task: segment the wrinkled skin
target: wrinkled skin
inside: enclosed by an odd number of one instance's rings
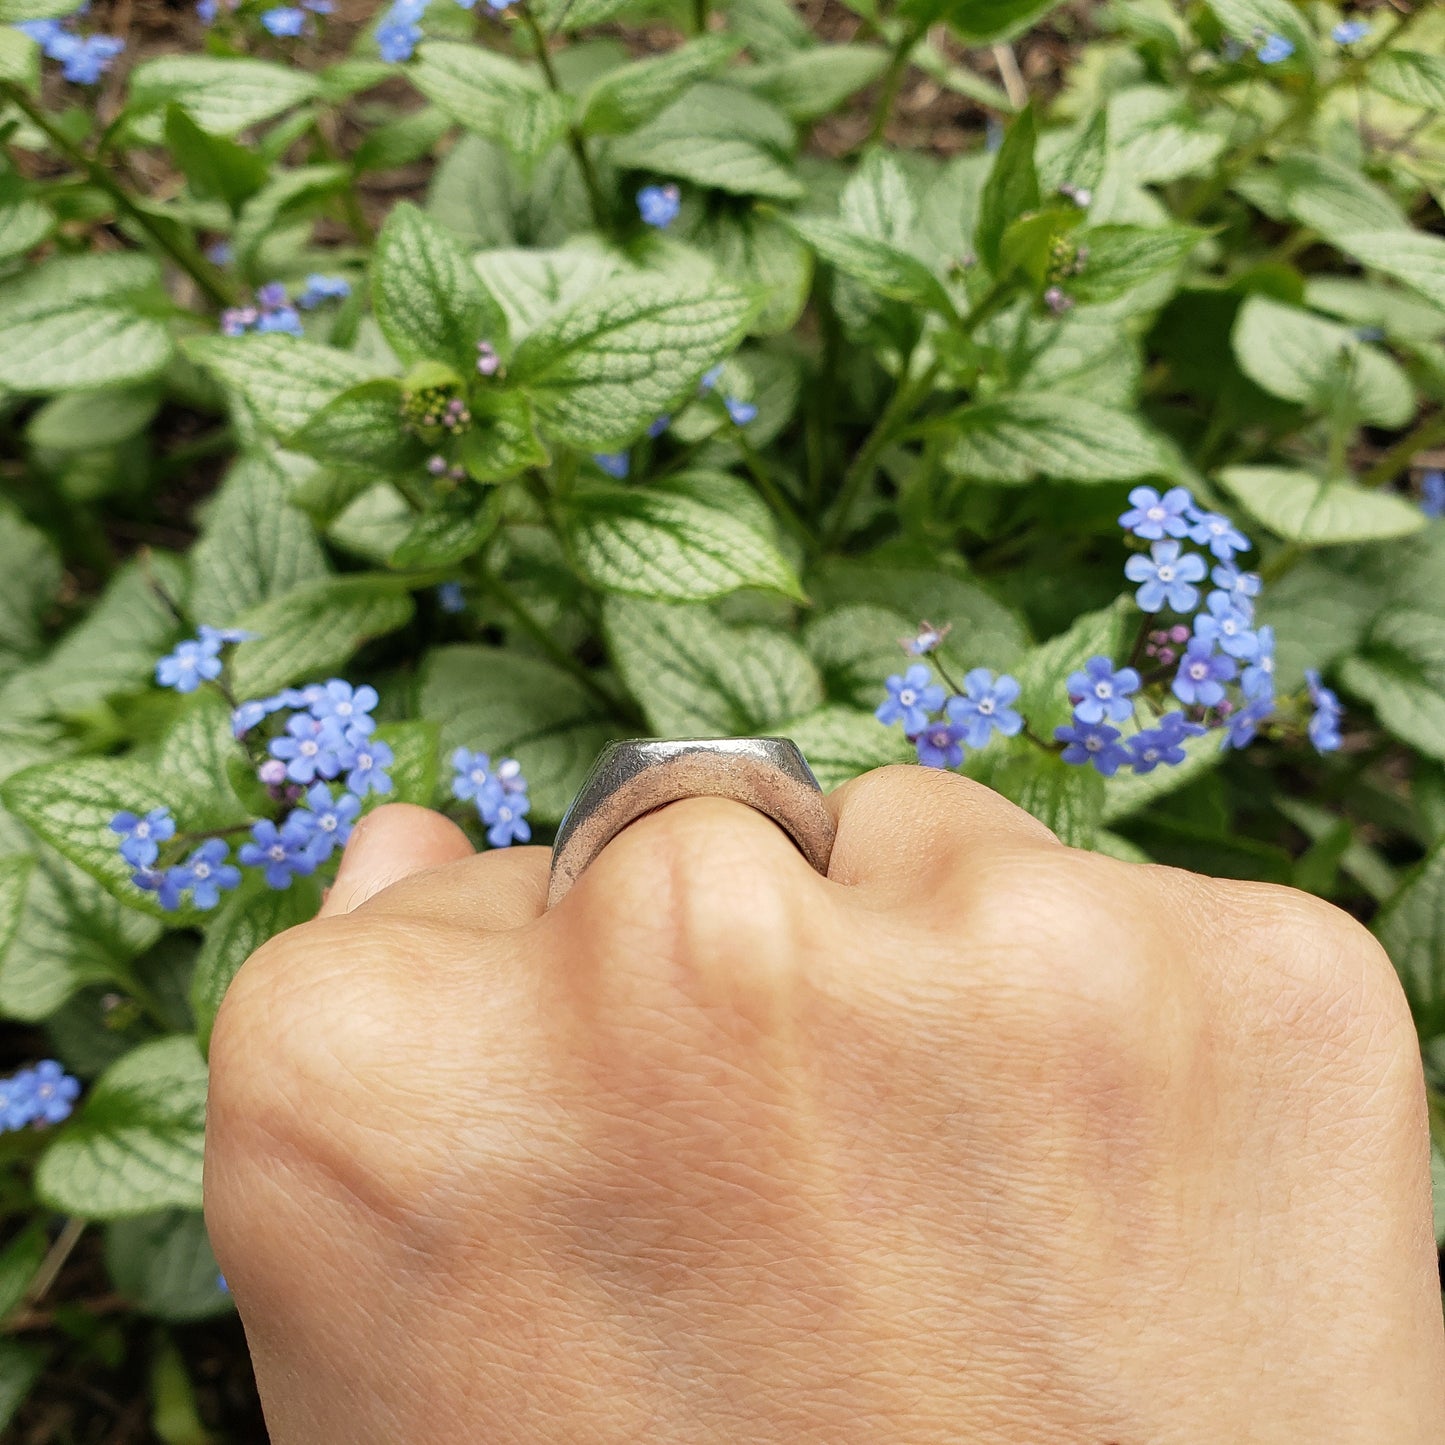
[[[1061,847],[1042,826],[978,784],[920,769],[882,769],[833,795],[840,831],[830,880],[815,875],[771,822],[731,802],[691,799],[645,818],[615,840],[557,909],[544,913],[545,849],[474,855],[450,822],[403,805],[378,810],[355,835],[323,917],[267,943],[238,975],[215,1029],[206,1180],[207,1220],[245,1322],[275,1445],[587,1445],[591,1442],[925,1445],[929,1442],[1365,1442],[1401,1445],[1445,1439],[1445,1344],[1431,1235],[1425,1098],[1413,1029],[1389,962],[1367,933],[1338,910],[1295,891],[1122,863]]]

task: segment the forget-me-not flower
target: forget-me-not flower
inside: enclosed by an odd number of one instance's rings
[[[358,743],[354,760],[345,780],[347,789],[360,798],[372,793],[383,795],[392,792],[393,782],[386,770],[394,761],[393,751],[387,743],[374,737]]]
[[[342,770],[338,749],[344,739],[336,727],[320,721],[308,714],[298,713],[287,720],[285,734],[270,741],[269,750],[272,756],[285,762],[287,775],[292,782],[309,785],[318,777],[333,778]]]
[[[1255,54],[1262,64],[1270,65],[1282,62],[1294,54],[1295,48],[1294,44],[1278,34],[1270,33],[1261,41]]]
[[[1128,751],[1121,744],[1119,730],[1104,723],[1086,723],[1076,718],[1071,725],[1055,727],[1055,739],[1067,744],[1061,755],[1064,762],[1077,765],[1092,764],[1104,777],[1110,777],[1131,760]]]
[[[312,849],[312,831],[294,814],[278,827],[271,819],[261,819],[254,824],[251,831],[252,841],[243,844],[240,850],[240,861],[247,866],[262,867],[267,884],[274,889],[287,889],[295,876],[307,876],[314,872],[319,861]]]
[[[630,471],[630,456],[626,450],[613,453],[594,453],[593,459],[597,466],[608,475],[618,480],[626,479]]]
[[[304,309],[314,309],[326,301],[343,299],[351,295],[351,284],[343,277],[312,273],[306,277],[304,288],[296,299],[296,305]]]
[[[1310,698],[1314,711],[1308,724],[1308,735],[1315,748],[1322,754],[1337,750],[1343,745],[1339,726],[1343,715],[1343,709],[1336,694],[1323,684],[1319,673],[1315,670],[1307,670],[1305,674]]]
[[[1253,698],[1243,707],[1231,713],[1226,721],[1226,731],[1221,743],[1222,750],[1241,750],[1254,740],[1260,727],[1274,712],[1273,695],[1269,694]]]
[[[31,1076],[27,1079],[30,1122],[47,1125],[58,1124],[70,1116],[81,1089],[79,1081],[67,1073],[58,1061],[51,1059],[42,1061],[26,1072]]]
[[[1086,723],[1097,723],[1107,719],[1116,722],[1126,721],[1132,714],[1135,707],[1129,697],[1140,687],[1140,675],[1133,667],[1126,667],[1115,670],[1110,658],[1095,655],[1087,661],[1084,669],[1069,675],[1066,685],[1077,719]]]
[[[1340,46],[1351,46],[1367,36],[1370,31],[1370,24],[1362,20],[1344,20],[1335,24],[1331,32],[1332,39]]]
[[[222,669],[218,644],[200,640],[187,640],[178,644],[172,652],[158,660],[155,669],[155,678],[158,684],[184,694],[196,691],[203,680],[212,680],[219,676]]]
[[[316,783],[305,793],[304,806],[291,816],[311,831],[310,851],[320,862],[329,858],[336,847],[345,845],[360,810],[360,799],[351,792],[345,792],[334,798],[326,783]]]
[[[987,668],[974,668],[964,676],[964,692],[947,700],[945,710],[949,719],[962,725],[968,746],[976,749],[985,746],[994,730],[1005,737],[1014,737],[1023,729],[1022,717],[1012,705],[1019,696],[1021,689],[1017,680],[1006,674],[996,677]]]
[[[1248,700],[1273,699],[1275,662],[1274,656],[1275,642],[1274,628],[1266,624],[1256,631],[1257,650],[1253,658],[1241,674],[1240,681],[1242,693]]]
[[[1210,643],[1236,659],[1251,660],[1259,653],[1259,640],[1251,625],[1251,617],[1221,590],[1209,594],[1207,601],[1208,610],[1197,615],[1194,620],[1194,636]]]
[[[1206,730],[1203,726],[1191,722],[1180,712],[1175,711],[1163,716],[1155,727],[1142,730],[1127,741],[1134,773],[1147,775],[1160,765],[1174,766],[1184,762],[1187,755],[1183,747],[1184,738],[1203,734]]]
[[[1151,613],[1160,612],[1166,605],[1177,612],[1188,613],[1198,604],[1198,590],[1193,584],[1202,580],[1206,570],[1203,558],[1193,553],[1181,554],[1180,542],[1171,539],[1152,543],[1150,557],[1135,554],[1126,559],[1125,574],[1128,579],[1140,584],[1136,596],[1141,610]]]
[[[238,868],[229,861],[229,847],[221,838],[210,838],[196,848],[181,866],[187,875],[193,903],[198,909],[209,910],[218,906],[221,892],[236,889],[241,881],[241,874]]]
[[[1227,516],[1217,513],[1199,513],[1190,529],[1190,538],[1198,544],[1207,546],[1216,559],[1226,563],[1231,562],[1236,553],[1250,550],[1252,543]]]
[[[1150,541],[1161,540],[1166,537],[1183,538],[1189,533],[1193,498],[1185,487],[1172,487],[1162,495],[1152,486],[1137,486],[1129,494],[1131,509],[1119,517],[1119,525],[1134,536]]]
[[[1252,616],[1252,600],[1260,594],[1262,582],[1258,574],[1240,570],[1233,562],[1216,564],[1210,574],[1216,588],[1229,596],[1240,609]]]
[[[168,807],[157,807],[142,815],[126,810],[116,813],[109,823],[109,829],[120,837],[119,852],[128,864],[136,868],[147,868],[155,862],[159,853],[159,844],[173,837],[177,826]]]
[[[919,762],[928,767],[941,768],[957,767],[963,760],[964,752],[962,742],[965,732],[965,726],[958,722],[931,722],[917,737],[915,744]]]
[[[875,711],[875,717],[885,725],[901,721],[906,735],[913,736],[928,726],[929,714],[943,707],[945,696],[943,687],[932,682],[932,669],[921,663],[910,666],[905,673],[890,675],[885,684],[888,695]]]
[[[1209,707],[1217,705],[1225,699],[1224,683],[1234,679],[1237,673],[1235,660],[1224,654],[1214,652],[1212,643],[1197,635],[1189,642],[1172,685],[1172,692],[1184,703]]]
[[[645,185],[637,192],[636,201],[640,217],[646,225],[659,229],[666,229],[675,221],[680,211],[680,189],[675,183]]]
[[[298,6],[282,6],[265,11],[261,17],[262,26],[271,34],[279,38],[293,38],[302,35],[306,22],[306,12]]]
[[[1429,469],[1422,474],[1420,507],[1426,516],[1432,519],[1437,519],[1445,515],[1445,470],[1437,469]]]

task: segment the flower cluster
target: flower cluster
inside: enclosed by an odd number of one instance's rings
[[[18,22],[14,27],[27,35],[38,44],[45,56],[60,63],[63,78],[71,83],[85,85],[96,85],[115,59],[125,48],[125,39],[104,35],[78,35],[74,28],[76,20],[87,11],[89,5],[81,5],[74,13],[62,19],[48,18]]]
[[[212,681],[219,677],[223,666],[221,653],[225,646],[254,639],[256,635],[240,629],[219,629],[202,624],[196,637],[180,642],[171,653],[161,658],[156,664],[155,679],[159,685],[186,694],[193,692],[205,681]]]
[[[494,768],[487,754],[459,747],[452,755],[453,777],[451,783],[452,796],[461,801],[472,803],[486,828],[488,841],[493,847],[505,847],[516,841],[527,842],[531,836],[530,826],[525,819],[530,807],[526,780],[517,761],[509,758],[500,760]]]
[[[376,29],[376,40],[382,59],[390,64],[409,60],[422,37],[420,23],[428,7],[429,0],[394,0],[383,15]],[[487,7],[497,14],[509,8],[513,0],[486,0]],[[456,0],[462,9],[472,10],[477,0]]]
[[[79,1081],[65,1072],[61,1064],[54,1060],[46,1060],[0,1080],[0,1133],[18,1131],[27,1127],[59,1124],[69,1117],[81,1088]]]
[[[1198,507],[1188,489],[1136,486],[1129,494],[1130,507],[1118,519],[1126,533],[1149,547],[1128,557],[1124,570],[1144,616],[1129,661],[1121,667],[1104,655],[1093,656],[1065,680],[1072,718],[1054,730],[1054,745],[1065,763],[1091,766],[1107,778],[1126,768],[1141,774],[1186,760],[1185,741],[1218,729],[1224,749],[1245,748],[1276,713],[1273,628],[1255,623],[1254,606],[1263,584],[1259,575],[1239,569],[1235,558],[1253,545],[1228,516]],[[1016,680],[975,668],[959,688],[943,673],[954,695],[935,682],[931,667],[917,663],[887,679],[887,695],[875,714],[885,725],[900,721],[924,764],[957,767],[968,748],[982,747],[994,730],[1010,738],[1024,730],[1013,704],[1020,692]],[[1308,695],[1313,711],[1305,730],[1321,754],[1339,749],[1342,710],[1336,696],[1311,672]],[[905,651],[916,657],[936,652],[948,629],[924,622],[915,637],[899,639]],[[1161,621],[1163,613],[1178,614],[1181,621]]]
[[[249,331],[260,333],[284,333],[299,337],[304,333],[298,309],[313,310],[329,300],[346,298],[351,293],[350,283],[343,277],[313,273],[306,278],[303,290],[292,300],[283,281],[268,282],[255,291],[255,305],[229,308],[221,314],[220,329],[226,336],[239,336]]]

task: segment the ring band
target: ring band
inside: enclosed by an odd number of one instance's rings
[[[692,797],[711,796],[733,800],[757,810],[778,824],[818,873],[826,874],[834,839],[834,823],[817,782],[796,743],[784,738],[747,738],[741,739],[623,740],[605,746],[563,818],[553,848],[547,906],[555,906],[607,844],[629,824],[666,804]]]

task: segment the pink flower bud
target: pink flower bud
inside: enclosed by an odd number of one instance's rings
[[[286,763],[279,759],[272,758],[262,762],[258,769],[257,774],[260,781],[268,787],[278,787],[286,781]]]
[[[1189,626],[1182,624],[1177,624],[1169,630],[1169,640],[1176,644],[1182,645],[1188,642],[1191,636],[1191,630]]]

